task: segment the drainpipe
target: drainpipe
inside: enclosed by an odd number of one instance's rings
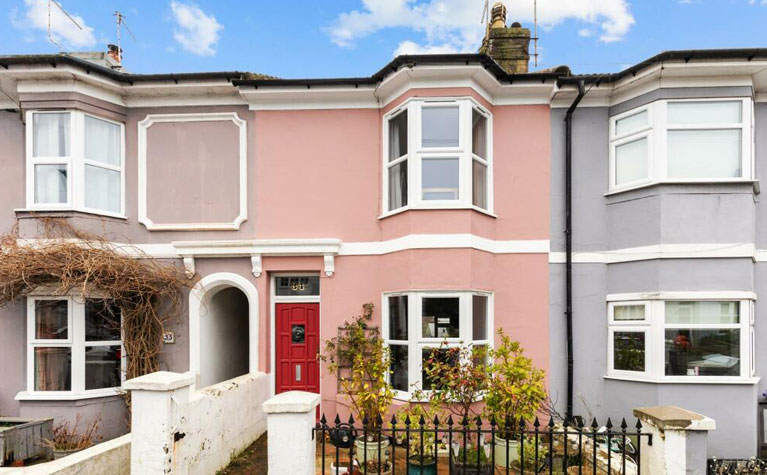
[[[566,305],[565,309],[566,325],[567,381],[567,396],[566,419],[571,420],[573,416],[573,390],[574,368],[573,342],[572,281],[572,116],[585,94],[584,81],[580,79],[577,83],[578,95],[568,109],[565,118],[566,135],[565,152],[565,235],[566,271]]]

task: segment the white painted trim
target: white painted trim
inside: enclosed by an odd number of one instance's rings
[[[606,264],[658,259],[723,258],[751,258],[758,261],[760,257],[767,260],[767,251],[757,251],[753,243],[697,243],[695,244],[663,244],[605,251],[585,252],[574,252],[573,257],[573,263],[595,263]],[[549,253],[549,263],[566,263],[566,253],[559,251]]]
[[[247,169],[247,122],[239,117],[236,112],[218,112],[214,113],[168,114],[150,114],[137,124],[138,130],[138,221],[150,230],[165,231],[233,230],[238,230],[240,226],[247,218],[247,186],[248,182]],[[147,176],[147,130],[155,123],[182,122],[207,122],[209,121],[232,121],[239,129],[239,213],[231,223],[155,223],[148,217]]]
[[[493,240],[470,234],[412,234],[386,241],[356,242],[343,243],[339,255],[343,256],[362,255],[380,255],[414,249],[434,249],[469,248],[496,254],[545,254],[549,252],[549,240]]]
[[[697,301],[710,300],[756,300],[757,296],[755,292],[749,291],[664,291],[662,292],[646,292],[624,293],[610,294],[605,297],[607,302],[637,301],[658,300],[693,300]]]
[[[196,377],[195,386],[199,386],[200,380],[201,356],[200,352],[202,335],[200,331],[201,321],[201,309],[208,304],[216,293],[229,287],[234,287],[242,291],[248,299],[249,311],[248,320],[249,342],[249,370],[251,374],[259,372],[258,363],[258,355],[259,347],[258,343],[260,321],[259,316],[259,299],[257,287],[248,279],[240,275],[228,272],[220,272],[205,276],[198,282],[190,292],[189,299],[189,370],[195,373]]]

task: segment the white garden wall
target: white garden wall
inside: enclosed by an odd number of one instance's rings
[[[128,381],[125,386],[132,394],[132,427],[133,443],[131,457],[131,474],[155,473],[176,474],[211,474],[226,466],[234,456],[246,448],[266,431],[266,420],[262,407],[269,394],[268,376],[263,373],[253,373],[235,378],[200,390],[193,391],[195,375],[191,373],[180,374],[167,372],[157,372]]]
[[[0,470],[4,475],[8,474],[41,475],[128,475],[130,472],[131,434],[125,435],[102,443],[60,459],[23,468],[9,468]]]

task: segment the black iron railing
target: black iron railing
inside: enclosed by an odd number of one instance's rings
[[[478,417],[454,422],[452,415],[441,421],[435,417],[433,421],[407,419],[398,422],[394,416],[387,425],[380,419],[373,425],[367,419],[356,425],[353,416],[343,423],[338,415],[330,425],[324,415],[313,430],[318,442],[318,473],[335,475],[344,473],[390,475],[388,474],[431,475],[440,473],[458,475],[560,473],[627,475],[640,474],[642,437],[652,445],[652,434],[643,432],[639,419],[631,429],[624,418],[616,428],[609,419],[602,427],[594,419],[590,425],[585,425],[581,419],[555,424],[552,418],[544,425],[537,419],[532,423],[505,421],[499,424],[495,420],[483,421]]]

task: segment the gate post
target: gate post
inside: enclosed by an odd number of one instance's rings
[[[263,409],[267,416],[268,452],[268,473],[299,475],[314,475],[316,470],[316,443],[313,430],[316,424],[315,408],[320,404],[320,395],[301,391],[288,391],[274,396],[263,403]]]
[[[641,475],[675,475],[679,474],[698,475],[705,475],[707,467],[707,435],[709,430],[715,430],[715,421],[705,416],[674,406],[656,406],[652,407],[634,409],[633,413],[643,423],[643,431],[651,433],[652,439],[640,436],[641,452]]]

